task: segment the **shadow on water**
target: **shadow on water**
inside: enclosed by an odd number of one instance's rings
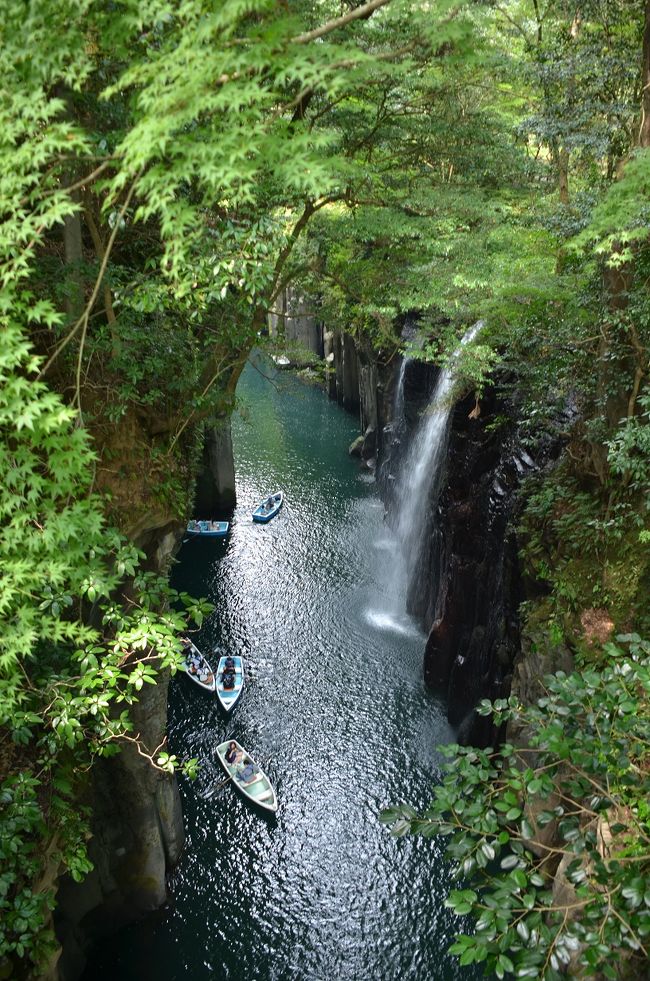
[[[173,584],[210,599],[216,607],[196,640],[206,654],[213,648],[245,656],[248,670],[245,692],[230,718],[222,716],[214,699],[180,676],[171,683],[169,706],[169,741],[175,754],[198,757],[205,766],[196,782],[180,781],[187,835],[184,853],[170,880],[172,901],[164,910],[127,929],[97,950],[86,979],[233,979],[237,981],[441,979],[475,978],[444,953],[459,923],[442,905],[451,879],[437,841],[392,838],[378,821],[380,808],[402,801],[424,807],[440,767],[436,746],[453,738],[441,707],[421,680],[424,638],[395,593],[393,571],[397,552],[373,485],[361,480],[346,448],[358,431],[355,422],[321,393],[284,374],[277,390],[248,366],[237,391],[247,410],[232,421],[239,495],[231,533],[225,542],[193,540],[182,546]],[[212,791],[223,777],[214,757],[214,745],[232,735],[245,745],[269,773],[281,803],[276,817],[260,815],[229,786]],[[286,505],[269,525],[253,525],[250,512],[260,499],[275,488],[285,489]]]

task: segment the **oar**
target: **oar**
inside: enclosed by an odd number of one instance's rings
[[[234,778],[235,774],[230,774],[215,787],[215,790],[221,788],[225,786]]]
[[[224,788],[229,782],[231,780],[233,775],[229,775],[228,777],[210,789],[206,794],[202,795],[205,799],[211,798],[218,791]]]

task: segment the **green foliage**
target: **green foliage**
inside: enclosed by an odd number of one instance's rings
[[[624,476],[638,472],[644,481],[643,459],[632,436],[637,427],[627,421],[613,443],[615,452],[610,462],[614,476],[609,487],[603,492],[581,481],[566,461],[549,472],[528,479],[526,503],[519,529],[524,560],[529,574],[550,587],[551,594],[545,605],[551,607],[551,618],[564,624],[566,630],[580,641],[582,632],[578,622],[581,612],[592,607],[605,608],[614,623],[636,622],[645,626],[647,622],[646,586],[649,569],[647,550],[642,547],[644,526],[648,523],[647,483],[641,495],[635,481],[621,482],[617,481],[617,465],[625,466]]]
[[[613,184],[593,211],[589,224],[574,240],[572,247],[576,252],[591,247],[598,255],[604,255],[611,265],[620,266],[634,258],[633,244],[647,240],[650,217],[647,202],[650,189],[650,149],[637,150],[633,158],[627,162],[620,179]]]
[[[650,405],[650,393],[643,395],[639,400],[640,413],[624,419],[617,432],[608,443],[608,461],[612,473],[625,479],[627,485],[632,492],[637,491],[647,495],[650,484]]]
[[[1,527],[0,778],[6,806],[0,817],[0,840],[8,842],[2,874],[0,954],[42,965],[48,949],[52,869],[68,869],[76,879],[87,872],[87,815],[80,804],[92,762],[131,742],[148,755],[132,728],[128,709],[165,672],[179,667],[177,636],[191,619],[199,626],[208,608],[139,569],[140,555],[105,520],[109,506],[120,524],[133,495],[128,473],[137,481],[141,508],[161,505],[182,520],[200,424],[231,405],[235,379],[277,293],[292,274],[288,260],[303,228],[329,201],[344,200],[363,189],[365,168],[353,149],[368,114],[333,114],[340,103],[352,108],[358,89],[406,79],[416,61],[431,57],[431,45],[460,44],[465,33],[453,4],[395,1],[371,17],[309,33],[342,14],[335,0],[303,0],[288,7],[263,0],[122,2],[36,0],[28,5],[10,0],[0,14],[2,92],[0,98],[0,315]],[[150,763],[169,775],[180,765],[193,774],[197,761],[181,761],[160,748]],[[92,491],[97,485],[116,491],[111,504]]]
[[[459,347],[459,340],[454,331],[443,330],[435,341],[422,344],[405,344],[404,355],[410,359],[434,362],[445,366],[453,363],[456,382],[454,390],[450,395],[450,400],[456,401],[461,393],[469,389],[474,389],[477,398],[481,395],[485,384],[491,380],[493,371],[500,359],[496,351],[488,344],[481,343],[481,332],[472,342]]]
[[[46,865],[65,868],[78,880],[90,869],[86,851],[88,814],[79,804],[87,770],[96,757],[112,755],[127,740],[137,740],[127,711],[145,685],[155,684],[161,670],[179,667],[179,637],[190,617],[199,624],[209,607],[185,595],[177,596],[164,582],[138,570],[140,554],[104,523],[101,500],[90,492],[95,458],[85,431],[73,425],[74,412],[34,377],[38,364],[18,324],[20,317],[34,322],[43,312],[29,294],[15,294],[2,319],[0,334],[0,463],[5,478],[0,489],[0,557],[3,573],[0,583],[0,620],[4,645],[0,659],[0,752],[2,756],[0,830],[2,873],[0,880],[0,955],[14,954],[40,964],[52,944],[47,911],[53,900],[52,888],[38,885]],[[170,757],[158,765],[168,773],[183,763]],[[120,596],[125,579],[132,580],[129,601]],[[168,609],[179,602],[183,614]]]
[[[646,804],[650,790],[650,645],[635,635],[618,636],[619,645],[607,644],[607,662],[598,670],[590,666],[569,676],[561,672],[545,679],[547,694],[532,706],[521,706],[514,697],[480,704],[479,714],[492,714],[497,725],[508,720],[510,734],[517,734],[516,745],[508,741],[498,750],[447,746],[445,775],[429,807],[421,816],[402,806],[387,810],[381,817],[398,834],[444,835],[457,877],[472,886],[452,891],[445,903],[459,915],[472,915],[474,933],[458,935],[451,950],[463,964],[482,963],[499,977],[507,975],[553,980],[568,972],[619,978],[637,978],[643,973],[650,943],[650,813]]]

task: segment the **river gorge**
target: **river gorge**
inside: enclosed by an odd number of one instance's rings
[[[0,281],[0,981],[210,978],[267,981],[610,978],[633,981],[648,974],[650,915],[650,612],[650,237],[646,202],[650,162],[650,4],[454,4],[415,0],[68,3],[2,4],[3,112]],[[186,676],[187,635],[211,661],[230,653],[245,661],[245,692],[231,715]],[[253,810],[226,780],[214,753],[238,739],[269,774],[280,802],[275,818]],[[254,523],[252,509],[279,489],[285,504],[267,525]],[[262,779],[250,788],[276,803]]]
[[[454,740],[443,703],[425,687],[421,666],[426,636],[405,609],[405,581],[397,593],[399,550],[374,483],[346,453],[358,430],[355,419],[315,388],[273,371],[257,363],[247,368],[237,391],[243,407],[233,420],[238,504],[226,543],[191,539],[182,546],[173,575],[176,586],[208,597],[216,608],[198,635],[199,647],[242,654],[248,667],[246,688],[232,718],[224,719],[215,701],[178,676],[170,687],[169,740],[175,754],[198,757],[203,767],[197,781],[181,783],[186,832],[185,851],[170,881],[169,906],[106,942],[92,957],[86,978],[142,977],[264,979],[471,978],[445,953],[459,922],[443,905],[451,875],[438,842],[392,838],[378,820],[380,809],[398,801],[423,808],[438,774],[438,745]],[[280,801],[277,821],[251,811],[229,786],[212,792],[221,783],[213,746],[232,735],[256,755],[275,783]],[[254,526],[249,515],[256,501],[274,487],[283,487],[287,500],[278,518],[267,526]]]

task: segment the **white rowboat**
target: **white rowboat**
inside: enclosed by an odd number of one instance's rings
[[[246,798],[264,810],[275,813],[278,807],[276,794],[267,776],[255,762],[250,755],[236,740],[231,739],[225,741],[217,746],[217,756],[222,766],[230,778],[230,783]],[[231,745],[235,748],[237,758],[235,762],[231,764],[226,759],[226,753]]]
[[[184,668],[188,676],[202,689],[210,692],[214,692],[216,687],[216,678],[212,669],[208,661],[193,643],[187,638],[182,638],[182,642],[184,647]]]

